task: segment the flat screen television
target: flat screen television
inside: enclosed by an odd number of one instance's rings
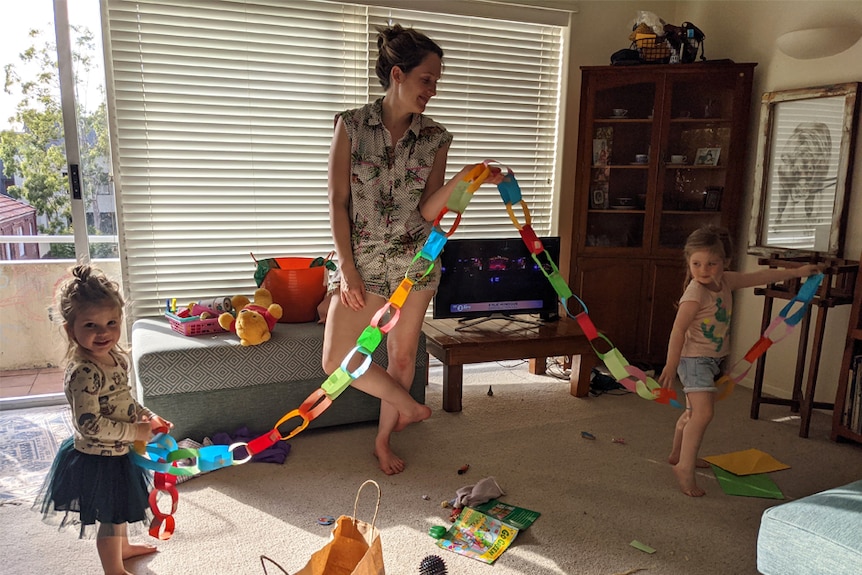
[[[446,242],[441,257],[441,282],[434,297],[433,314],[434,319],[451,318],[480,318],[536,314],[544,321],[558,320],[558,295],[533,258],[519,235],[513,238],[497,239],[453,239]],[[560,246],[560,237],[541,237],[542,244],[554,263],[558,265]],[[538,260],[550,270],[545,253],[541,254]]]

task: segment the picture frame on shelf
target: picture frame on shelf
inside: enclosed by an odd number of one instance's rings
[[[780,254],[788,257],[813,254],[836,257],[842,256],[851,189],[852,163],[856,144],[859,109],[858,97],[860,81],[819,87],[770,92],[763,95],[758,143],[752,218],[750,224],[748,253],[761,255]]]
[[[595,129],[593,140],[593,165],[600,166],[606,166],[612,163],[613,144],[614,134],[614,128],[610,126],[600,126]]]
[[[723,191],[723,187],[719,186],[709,186],[705,189],[704,198],[704,203],[703,208],[707,211],[719,211],[720,208],[721,198]]]
[[[695,158],[694,165],[713,166],[717,166],[718,164],[721,148],[717,147],[713,148],[698,148]]]
[[[609,148],[607,139],[597,138],[593,140],[593,165],[598,166],[604,166],[609,164]]]
[[[607,188],[599,186],[592,189],[590,197],[590,207],[593,209],[609,209],[609,198]]]

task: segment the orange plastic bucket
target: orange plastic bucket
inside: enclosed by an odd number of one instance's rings
[[[280,319],[279,323],[302,323],[315,321],[317,317],[317,307],[325,297],[327,286],[327,268],[323,266],[309,267],[315,258],[295,257],[275,258],[279,268],[269,269],[260,286],[270,291],[274,302],[280,304],[283,310],[283,315]]]

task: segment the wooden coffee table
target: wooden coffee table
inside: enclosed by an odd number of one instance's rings
[[[443,363],[443,409],[448,412],[458,412],[462,410],[463,365],[469,364],[514,359],[530,359],[530,373],[541,375],[545,373],[547,357],[562,356],[571,356],[570,393],[578,398],[588,396],[591,370],[599,363],[592,348],[575,320],[564,317],[557,321],[533,325],[521,323],[507,318],[490,320],[465,328],[457,319],[438,319],[426,320],[423,325],[428,353]]]

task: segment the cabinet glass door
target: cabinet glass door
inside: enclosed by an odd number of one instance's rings
[[[653,82],[599,89],[596,93],[593,108],[589,198],[586,223],[585,246],[605,248],[643,248],[645,244],[645,226],[648,189],[652,163],[650,153],[654,136],[653,119],[656,87]]]
[[[708,224],[720,225],[722,221],[721,210],[731,152],[731,139],[734,92],[734,84],[717,78],[709,82],[698,82],[679,79],[672,82],[666,96],[669,100],[667,123],[667,138],[659,164],[659,190],[661,201],[657,239],[657,248],[682,249],[688,235],[700,226]]]

